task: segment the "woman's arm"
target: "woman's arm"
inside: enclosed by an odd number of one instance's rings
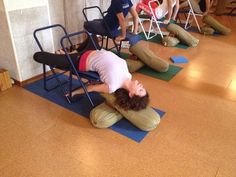
[[[166,0],[168,5],[168,12],[166,18],[163,23],[166,24],[168,24],[171,18],[173,11],[172,4],[172,0]]]
[[[137,34],[138,30],[138,15],[136,11],[133,6],[132,6],[129,11],[133,18],[134,29],[133,33],[136,34]]]
[[[205,0],[206,8],[206,10],[203,14],[203,15],[207,15],[209,12],[211,5],[211,1],[209,0]]]
[[[179,10],[179,0],[176,0],[176,4],[174,8],[174,13],[173,11],[172,19],[175,20],[178,12]]]
[[[125,39],[126,37],[126,25],[125,18],[123,14],[123,12],[119,12],[121,13],[116,14],[119,22],[119,24],[121,28],[121,35],[116,38],[117,41],[120,41]]]

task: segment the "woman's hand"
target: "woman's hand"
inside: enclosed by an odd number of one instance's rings
[[[162,22],[165,24],[168,24],[170,21],[170,19],[166,19]]]
[[[202,14],[204,16],[205,16],[209,13],[207,11]]]
[[[116,40],[114,41],[119,42],[125,39],[125,36],[119,36],[114,39]]]

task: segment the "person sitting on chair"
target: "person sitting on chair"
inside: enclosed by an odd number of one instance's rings
[[[161,4],[159,6],[156,1],[151,2],[150,4],[152,9],[154,13],[156,18],[159,20],[166,16],[166,19],[162,22],[166,24],[168,24],[169,23],[171,19],[175,21],[179,8],[179,0],[163,0]],[[137,12],[139,13],[141,10],[141,8],[145,8],[145,11],[149,14],[147,15],[152,15],[152,13],[150,10],[149,5],[148,3],[152,0],[143,0],[142,2],[137,4],[136,9]]]
[[[87,22],[84,23],[84,28],[90,32],[94,34],[107,34],[109,30],[111,32],[111,36],[109,37],[115,38],[116,41],[120,41],[125,39],[126,37],[126,23],[125,18],[130,12],[131,16],[132,14],[134,27],[133,34],[137,34],[138,26],[138,16],[135,10],[131,1],[132,0],[111,0],[111,4],[107,11],[106,15],[102,21],[96,20],[93,21],[93,23]],[[121,32],[117,29],[120,27],[121,28]],[[106,28],[108,27],[109,29]]]
[[[201,26],[201,30],[199,30],[202,34],[206,34],[211,35],[215,33],[216,32],[224,35],[228,35],[231,31],[232,30],[228,28],[216,20],[216,19],[209,15],[210,10],[212,5],[214,4],[214,0],[188,0],[180,4],[180,6],[181,8],[190,6],[191,5],[194,12],[198,14],[202,14],[202,18],[203,25]],[[196,22],[198,26],[199,29],[199,27],[198,22]]]
[[[204,16],[208,14],[213,3],[213,0],[190,0],[190,2],[195,13],[202,14]],[[189,2],[185,1],[181,3],[180,4],[180,8],[183,8],[188,7],[188,3]]]

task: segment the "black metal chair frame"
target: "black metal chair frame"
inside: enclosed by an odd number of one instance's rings
[[[118,55],[120,55],[120,53],[122,46],[122,42],[124,41],[128,41],[127,39],[121,40],[119,44],[119,45],[116,43],[114,38],[112,38],[112,34],[110,29],[109,28],[109,27],[105,21],[104,20],[104,24],[107,31],[108,35],[104,36],[105,35],[97,34],[102,36],[102,40],[101,47],[103,48],[104,41],[103,43],[104,38],[106,38],[106,44],[105,49],[107,50],[111,50],[115,48],[117,52]],[[86,11],[90,9],[97,9],[99,12],[102,18],[101,20],[103,20],[105,15],[108,12],[106,11],[102,12],[100,8],[101,7],[95,6],[91,6],[89,7],[85,7],[82,12],[83,12],[84,17],[87,22],[89,22],[89,20],[86,14]],[[111,39],[114,45],[114,47],[108,48],[108,43],[110,38]]]
[[[91,105],[94,107],[94,104],[87,90],[85,85],[86,83],[82,81],[82,77],[90,81],[100,81],[100,79],[97,73],[93,72],[82,72],[77,70],[68,52],[67,51],[64,43],[65,43],[66,39],[72,47],[73,45],[71,39],[71,37],[77,36],[85,34],[89,37],[92,42],[95,49],[97,49],[97,46],[96,46],[94,41],[90,34],[86,31],[85,30],[83,31],[72,33],[69,34],[63,26],[59,24],[53,24],[55,25],[51,25],[44,27],[36,29],[33,34],[35,40],[41,52],[45,52],[37,36],[38,32],[54,28],[61,28],[64,32],[65,35],[61,38],[60,43],[62,48],[65,52],[66,58],[70,65],[70,66],[69,70],[65,70],[62,72],[57,73],[55,69],[58,67],[56,65],[50,66],[49,67],[52,72],[51,76],[47,76],[46,68],[46,64],[43,64],[43,81],[44,89],[47,91],[51,91],[59,87],[64,95],[69,95],[65,97],[69,103],[71,103],[72,87],[73,75],[76,76],[77,80],[83,89]],[[66,73],[66,72],[70,72],[69,73],[68,81],[64,82],[60,81],[59,76]],[[51,79],[55,79],[57,81],[57,85],[53,86],[55,87],[48,88],[47,82],[51,80]],[[69,92],[67,92],[65,88],[62,86],[67,83],[69,83]]]

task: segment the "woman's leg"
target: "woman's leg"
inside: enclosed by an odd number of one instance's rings
[[[103,20],[101,19],[97,19],[99,20],[88,21],[84,22],[84,28],[89,32],[93,34],[103,35],[107,35],[107,31],[104,25],[103,24]]]
[[[182,8],[186,8],[190,5],[188,5],[188,1],[186,0],[182,1],[180,1],[180,4],[179,6],[182,10]]]

